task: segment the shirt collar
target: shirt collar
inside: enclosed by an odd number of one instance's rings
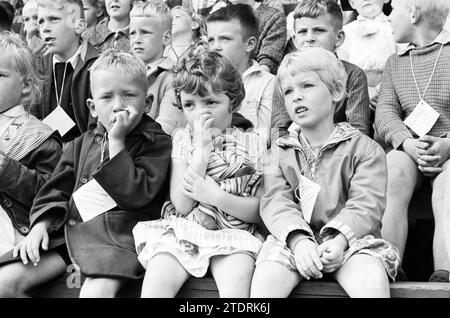
[[[360,15],[358,15],[357,20],[360,21],[372,21],[385,22],[389,22],[389,20],[387,16],[383,13],[382,12],[374,18],[372,19],[367,18]]]
[[[440,44],[444,45],[450,43],[450,32],[444,29],[438,35],[431,44],[430,44],[426,46],[430,46],[436,44]],[[404,47],[400,47],[398,50],[397,55],[401,56],[407,54],[410,50],[418,48],[412,43],[406,43]]]
[[[147,75],[148,76],[152,74],[159,68],[165,70],[169,70],[173,67],[174,63],[170,58],[164,57],[154,62],[150,63],[146,65]]]
[[[246,70],[243,72],[242,77],[243,78],[247,77],[248,76],[253,73],[259,73],[264,72],[264,71],[256,60],[250,60],[250,62],[251,66]]]
[[[74,55],[70,58],[68,59],[66,63],[70,63],[73,69],[74,70],[75,70],[81,58],[82,62],[85,58],[87,53],[88,44],[86,40],[82,40],[78,49]],[[61,61],[54,55],[53,56],[53,67],[54,67],[56,63],[65,63]]]
[[[16,118],[20,117],[25,114],[27,113],[22,105],[18,105],[9,109],[1,114],[0,113],[0,117],[4,117],[3,116],[11,118]]]

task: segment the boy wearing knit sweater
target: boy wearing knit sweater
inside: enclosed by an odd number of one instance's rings
[[[449,10],[448,0],[392,0],[393,11],[390,16],[396,42],[410,42],[405,49],[390,57],[383,74],[380,95],[376,109],[375,128],[379,135],[393,150],[387,154],[388,177],[387,205],[383,220],[382,237],[397,246],[402,256],[404,251],[407,237],[408,225],[407,218],[408,206],[415,190],[426,181],[432,184],[432,204],[435,222],[435,230],[433,242],[434,271],[429,280],[449,282],[450,260],[450,202],[446,198],[450,197],[450,107],[450,70],[444,62],[450,60],[450,33],[443,29]]]

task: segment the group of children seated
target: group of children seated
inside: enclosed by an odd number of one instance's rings
[[[434,269],[429,281],[449,283],[450,259],[450,72],[450,33],[443,29],[450,9],[446,0],[329,0],[300,0],[293,14],[293,39],[288,39],[284,12],[254,0],[238,0],[218,6],[213,0],[206,16],[200,15],[199,3],[119,0],[28,0],[23,8],[21,36],[8,31],[0,32],[0,297],[25,297],[32,288],[61,276],[72,263],[85,278],[79,297],[113,297],[130,280],[143,279],[141,297],[175,297],[188,278],[213,275],[221,297],[287,297],[302,280],[335,279],[351,297],[390,297],[389,283],[405,277],[401,267],[408,231],[408,206],[414,193],[430,183],[435,226],[433,245]],[[344,26],[342,7],[349,4],[360,16]],[[386,4],[392,5],[389,17],[382,11]]]

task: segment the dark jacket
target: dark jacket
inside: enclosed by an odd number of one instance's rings
[[[0,205],[6,212],[11,220],[13,225],[22,235],[26,235],[29,231],[30,227],[30,210],[32,206],[33,200],[38,192],[50,177],[60,158],[62,153],[62,147],[59,135],[56,131],[50,137],[37,147],[29,152],[25,157],[18,161],[6,156],[6,162],[0,169]]]
[[[88,43],[86,54],[83,58],[83,63],[78,63],[73,75],[73,79],[71,89],[71,99],[76,123],[82,133],[83,133],[90,129],[94,129],[96,126],[96,120],[90,114],[89,108],[87,107],[86,100],[91,97],[90,90],[89,68],[97,58],[98,54],[95,48]],[[47,54],[36,57],[37,70],[44,79],[42,90],[42,97],[40,102],[31,106],[30,113],[42,120],[54,110],[51,105],[51,94],[54,83],[52,74],[53,70],[53,54]]]
[[[138,126],[128,134],[125,142],[126,150],[122,151],[110,160],[106,159],[100,165],[101,148],[103,129],[96,128],[70,142],[51,178],[38,194],[33,205],[30,218],[32,227],[44,217],[53,216],[55,220],[48,230],[51,239],[49,250],[66,242],[72,262],[80,266],[82,274],[87,276],[116,277],[138,279],[144,272],[137,258],[132,231],[137,222],[160,218],[162,204],[167,198],[169,179],[169,166],[171,154],[171,139],[152,118],[144,115]],[[86,222],[82,221],[72,196],[73,192],[94,178],[116,203],[116,207]]]

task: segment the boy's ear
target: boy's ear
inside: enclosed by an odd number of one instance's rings
[[[335,50],[341,46],[342,46],[345,40],[345,32],[343,30],[339,30],[337,33],[337,36],[335,44]]]
[[[101,7],[97,9],[96,17],[99,18],[103,16],[104,14],[104,9]]]
[[[80,35],[85,31],[87,24],[86,20],[84,19],[77,19],[75,22],[75,33],[79,35]]]
[[[22,91],[22,95],[27,96],[31,93],[32,87],[32,80],[30,79],[25,79],[23,82]]]
[[[251,36],[247,39],[246,44],[246,48],[245,48],[247,53],[250,53],[255,49],[257,44],[257,39],[253,36]]]
[[[191,23],[191,29],[194,30],[199,29],[200,27],[199,23],[198,22],[193,20]]]
[[[337,103],[341,101],[344,97],[346,93],[346,84],[342,82],[338,82],[337,84],[336,82],[336,90],[332,96],[332,101],[335,103]]]
[[[89,98],[86,101],[86,103],[88,107],[93,118],[97,118],[98,116],[97,111],[96,113],[95,103],[93,99]]]
[[[409,12],[410,22],[412,24],[417,24],[419,21],[421,16],[421,12],[420,11],[417,7],[413,6],[409,8]]]
[[[163,43],[164,47],[166,47],[170,45],[171,45],[172,41],[172,35],[171,30],[168,30],[164,32],[163,37]]]

